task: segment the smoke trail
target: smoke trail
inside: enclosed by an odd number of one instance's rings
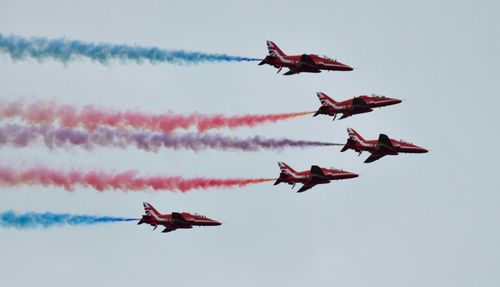
[[[12,145],[16,147],[24,147],[40,139],[49,148],[75,146],[80,146],[86,149],[90,149],[96,146],[116,147],[123,148],[131,145],[143,150],[156,152],[162,147],[176,150],[181,149],[188,149],[197,151],[208,149],[213,149],[226,151],[231,150],[254,151],[265,149],[280,150],[291,147],[300,148],[338,145],[338,144],[316,141],[311,141],[284,139],[267,139],[256,136],[250,138],[242,139],[220,135],[215,135],[192,133],[178,135],[166,133],[139,132],[127,130],[119,130],[102,127],[90,132],[68,128],[57,128],[49,125],[37,126],[27,126],[16,124],[8,124],[4,126],[0,126],[0,145]]]
[[[60,227],[66,225],[74,226],[91,225],[102,223],[122,222],[127,221],[133,221],[138,219],[118,217],[84,215],[73,215],[65,213],[53,213],[49,212],[39,213],[32,212],[24,213],[17,213],[13,211],[7,211],[0,213],[0,227],[23,229],[41,228]]]
[[[19,118],[35,124],[40,124],[57,123],[64,127],[82,127],[89,130],[93,130],[100,126],[105,125],[120,128],[126,128],[145,129],[155,131],[170,132],[176,129],[188,129],[194,126],[198,131],[203,132],[211,129],[224,128],[253,127],[257,125],[285,120],[297,117],[304,116],[314,112],[306,112],[260,115],[244,115],[236,116],[210,115],[195,113],[186,115],[182,115],[169,112],[162,114],[149,114],[141,112],[131,111],[120,112],[108,110],[88,105],[82,108],[66,105],[59,105],[53,102],[35,102],[30,104],[26,104],[20,100],[16,102],[4,103],[0,102],[0,119],[13,118]]]
[[[257,178],[236,178],[224,179],[199,177],[193,178],[185,178],[178,176],[157,176],[143,177],[137,176],[135,171],[129,171],[118,173],[108,173],[100,171],[94,171],[84,172],[76,170],[66,171],[56,170],[44,167],[35,167],[22,170],[17,168],[5,166],[0,166],[0,185],[6,186],[35,185],[51,186],[62,187],[68,191],[73,190],[76,186],[91,187],[99,191],[115,190],[132,191],[144,191],[152,189],[155,191],[165,190],[186,192],[195,189],[221,188],[242,187],[247,185],[265,182],[274,180],[273,179]]]
[[[152,63],[189,64],[196,64],[210,62],[230,62],[257,61],[261,59],[233,56],[222,54],[213,54],[180,50],[166,50],[155,47],[147,47],[124,45],[119,45],[107,43],[84,42],[76,40],[68,40],[63,38],[57,39],[49,39],[42,37],[37,37],[27,38],[13,35],[9,36],[5,36],[0,33],[0,52],[9,54],[12,59],[17,60],[21,60],[30,57],[39,60],[52,59],[65,63],[78,58],[87,58],[105,64],[112,60],[143,62],[148,61]]]

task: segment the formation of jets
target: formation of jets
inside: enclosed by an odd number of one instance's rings
[[[325,56],[321,57],[314,54],[286,55],[273,41],[267,41],[267,46],[269,53],[258,65],[268,64],[278,69],[278,74],[284,67],[290,69],[283,75],[290,75],[302,73],[319,73],[323,70],[330,71],[350,71],[354,69],[338,61]],[[336,101],[322,92],[318,92],[317,95],[321,103],[320,107],[313,116],[323,115],[330,116],[334,120],[340,115],[339,120],[359,114],[371,112],[376,108],[399,104],[402,100],[375,95],[363,95],[342,101]],[[366,140],[353,129],[348,127],[348,139],[341,152],[351,149],[355,151],[360,155],[364,151],[369,152],[370,156],[363,162],[368,163],[376,161],[387,155],[397,155],[401,153],[428,153],[426,149],[404,141],[392,139],[384,134],[380,134],[377,140]],[[313,164],[309,170],[301,171],[295,170],[283,162],[279,162],[280,174],[274,184],[287,183],[293,187],[298,183],[302,185],[297,192],[303,192],[310,189],[319,184],[327,184],[334,180],[357,178],[358,174],[339,169],[319,167]],[[156,229],[160,224],[166,228],[161,232],[169,232],[179,229],[189,229],[195,226],[213,226],[222,225],[218,221],[199,215],[184,212],[180,213],[174,212],[170,214],[161,214],[148,203],[144,203],[145,215],[139,220],[138,224],[150,224]]]
[[[283,67],[290,69],[284,75],[298,74],[303,72],[318,73],[323,70],[332,71],[353,71],[351,67],[325,56],[321,57],[313,54],[287,55],[272,41],[267,41],[267,46],[269,53],[258,65],[268,64],[278,69],[278,74]],[[398,104],[403,101],[398,99],[375,95],[362,95],[341,101],[336,101],[324,93],[318,91],[317,95],[321,104],[320,108],[312,116],[324,115],[329,116],[334,120],[339,116],[339,120],[356,115],[370,112],[374,109]],[[360,155],[364,150],[372,154],[363,162],[368,163],[373,162],[387,155],[397,155],[401,153],[427,153],[426,149],[404,141],[391,139],[386,134],[380,134],[378,140],[366,140],[362,137],[352,128],[347,128],[349,137],[341,152],[351,149],[355,151]],[[322,168],[316,165],[312,165],[310,170],[298,172],[282,162],[278,162],[281,172],[279,177],[274,184],[287,183],[294,187],[296,183],[304,184],[297,192],[303,192],[319,184],[329,183],[333,180],[345,179],[357,177],[357,174],[337,169]]]

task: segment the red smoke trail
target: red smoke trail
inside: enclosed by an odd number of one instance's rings
[[[213,115],[194,113],[186,115],[176,114],[172,112],[168,112],[163,114],[151,114],[135,111],[114,111],[89,105],[82,108],[68,105],[59,105],[54,102],[36,102],[29,104],[19,101],[8,103],[0,103],[0,119],[11,118],[19,118],[27,121],[31,123],[42,124],[57,123],[64,127],[82,127],[89,130],[94,130],[99,126],[105,125],[120,128],[126,128],[145,129],[155,131],[170,132],[176,129],[187,129],[194,127],[203,132],[210,129],[225,128],[251,127],[262,124],[275,122],[302,116],[309,114],[314,112],[306,112],[260,115],[239,115],[235,116]]]
[[[137,172],[133,171],[129,171],[118,173],[108,173],[100,171],[93,171],[83,172],[75,170],[69,171],[64,171],[56,170],[44,167],[35,167],[23,170],[19,170],[12,167],[0,166],[0,185],[8,186],[29,185],[37,185],[62,187],[68,191],[73,190],[76,186],[91,187],[99,191],[113,190],[134,191],[144,191],[151,189],[156,191],[165,190],[186,192],[195,189],[221,188],[242,187],[247,185],[265,182],[273,180],[261,178],[247,179],[236,178],[230,179],[204,178],[205,177],[187,178],[188,179],[178,176],[159,176],[143,177],[137,176]]]

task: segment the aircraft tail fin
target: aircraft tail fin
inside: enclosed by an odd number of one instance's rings
[[[356,142],[366,142],[366,140],[353,129],[351,128],[347,128],[348,134],[349,135],[349,139]]]
[[[296,173],[296,171],[285,163],[283,162],[278,162],[278,163],[281,173],[288,174],[292,173]]]
[[[333,99],[325,94],[321,92],[317,92],[317,95],[323,107],[324,106],[331,105],[331,104],[335,104],[338,102]]]
[[[284,54],[279,47],[273,42],[271,41],[266,41],[270,57],[271,56],[276,56],[280,55],[281,56],[285,56],[285,52]]]
[[[143,203],[143,204],[145,211],[146,215],[160,215],[160,213],[150,204],[146,202]]]
[[[314,117],[318,115],[323,114],[327,111],[329,106],[333,106],[333,105],[337,104],[337,102],[325,94],[321,92],[317,92],[318,99],[320,100],[321,104],[320,108],[319,108],[313,116]]]

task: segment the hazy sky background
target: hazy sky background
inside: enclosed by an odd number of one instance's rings
[[[358,157],[352,150],[341,154],[339,148],[292,149],[276,152],[161,151],[153,154],[132,148],[122,150],[99,148],[89,151],[78,148],[48,150],[41,144],[22,149],[0,147],[0,163],[27,168],[38,163],[57,168],[73,167],[111,171],[134,169],[145,175],[167,175],[233,177],[276,177],[279,172],[276,162],[281,160],[302,171],[312,164],[342,168],[362,175],[358,178],[320,186],[300,195],[286,185],[264,184],[225,190],[200,190],[184,194],[168,192],[99,192],[81,187],[70,193],[60,188],[29,187],[1,188],[0,210],[45,211],[135,217],[143,214],[142,201],[150,202],[162,212],[187,211],[200,213],[223,222],[223,226],[182,230],[167,234],[130,223],[34,230],[0,229],[0,286],[135,286],[139,285],[202,286],[500,286],[500,213],[498,112],[500,83],[499,1],[311,1],[294,3],[285,1],[0,1],[0,32],[5,35],[40,36],[152,46],[263,58],[267,53],[265,40],[273,40],[288,54],[307,52],[328,55],[357,68],[353,71],[278,76],[275,69],[255,63],[229,63],[180,66],[165,64],[112,63],[106,66],[86,60],[72,62],[66,65],[53,61],[13,61],[6,55],[0,54],[0,100],[33,99],[57,99],[60,103],[99,105],[116,109],[234,114],[291,112],[314,110],[320,106],[315,92],[321,91],[338,100],[362,94],[376,93],[403,99],[404,103],[333,123],[328,117],[306,117],[252,129],[222,130],[223,134],[246,137],[256,135],[345,142],[347,126],[354,128],[366,138],[375,138],[382,132],[430,149],[429,154],[388,157],[369,165],[362,162],[369,154]]]

